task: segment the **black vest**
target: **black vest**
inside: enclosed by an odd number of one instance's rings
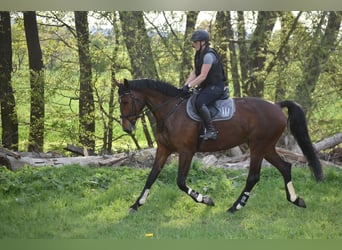
[[[213,53],[217,59],[217,60],[212,66],[209,72],[208,73],[207,78],[201,83],[199,87],[203,88],[211,84],[224,88],[226,85],[226,78],[221,61],[217,53],[213,48],[208,47],[202,52],[204,53],[196,52],[196,53],[194,61],[195,68],[195,72],[196,76],[200,75],[201,71],[201,68],[203,64],[203,61],[205,54],[209,53]]]

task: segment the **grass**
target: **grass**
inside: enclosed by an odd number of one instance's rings
[[[316,183],[306,167],[293,169],[293,180],[296,191],[306,201],[308,208],[304,209],[296,207],[286,200],[282,178],[275,168],[263,168],[260,182],[253,190],[247,206],[233,215],[226,213],[227,208],[233,203],[243,188],[246,177],[246,170],[228,170],[207,168],[195,163],[188,179],[188,185],[202,193],[211,195],[217,206],[211,207],[194,203],[192,199],[178,189],[175,179],[177,171],[176,164],[171,164],[165,168],[153,187],[145,205],[135,214],[128,214],[128,208],[136,200],[142,189],[149,171],[148,169],[134,169],[125,167],[111,168],[92,168],[76,166],[33,168],[25,168],[15,173],[9,171],[4,168],[0,169],[0,234],[2,239],[144,239],[147,233],[152,233],[154,239],[342,239],[342,222],[341,211],[342,197],[341,190],[342,170],[334,167],[325,167],[326,179],[321,183]]]

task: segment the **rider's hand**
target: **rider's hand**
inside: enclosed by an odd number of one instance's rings
[[[183,93],[185,94],[189,94],[190,86],[189,88],[188,84],[185,84],[182,89]]]

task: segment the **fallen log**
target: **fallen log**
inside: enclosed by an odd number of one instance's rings
[[[276,150],[279,155],[283,158],[292,163],[296,163],[297,162],[302,164],[307,162],[307,161],[304,155],[299,153],[295,153],[291,151],[284,149],[285,148],[276,147]]]
[[[342,143],[342,132],[329,137],[324,139],[319,142],[315,143],[314,146],[318,152],[319,151],[325,150],[329,148],[332,148],[341,143]]]
[[[0,166],[5,166],[7,169],[12,170],[13,170],[10,162],[8,158],[4,153],[0,153]]]
[[[116,156],[112,158],[106,159],[99,161],[99,166],[116,166],[123,162],[124,160],[128,159],[129,156],[125,154],[122,156],[121,154],[120,156],[116,155]]]
[[[21,157],[19,153],[9,150],[3,147],[0,147],[0,153],[4,153],[3,154],[11,156],[18,159]]]
[[[102,156],[88,156],[70,157],[48,158],[41,158],[23,157],[19,158],[21,159],[16,159],[10,156],[8,156],[8,160],[9,160],[11,166],[11,170],[15,171],[25,166],[37,167],[50,166],[58,167],[66,165],[71,165],[90,166],[95,167],[99,166],[99,162],[104,159],[106,159]]]
[[[0,152],[0,165],[4,165],[9,169],[15,171],[25,166],[39,167],[44,166],[52,166],[57,167],[67,165],[93,166],[97,167],[102,166],[117,166],[122,165],[141,168],[150,167],[153,165],[154,158],[156,149],[154,148],[147,149],[129,153],[122,153],[113,155],[97,156],[64,157],[60,154],[56,153],[21,153],[20,155],[10,153],[10,155]],[[197,153],[194,158],[195,159],[201,161],[206,165],[210,165],[219,167],[240,168],[247,168],[249,165],[249,152],[241,155],[230,157],[226,154],[221,152],[222,153]],[[276,149],[278,153],[284,160],[294,164],[302,165],[307,163],[306,158],[300,153],[298,153],[278,147]],[[334,162],[329,163],[321,161],[323,165],[338,165],[338,163]],[[170,156],[170,159],[177,160],[177,154]],[[265,160],[262,165],[266,165],[268,164]]]
[[[88,148],[83,148],[79,147],[69,144],[67,144],[67,145],[64,149],[70,152],[74,153],[78,155],[85,156],[95,156],[97,155],[94,151],[90,150],[86,149]]]

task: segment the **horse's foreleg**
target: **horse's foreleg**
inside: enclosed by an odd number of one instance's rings
[[[130,208],[130,212],[136,212],[141,205],[145,204],[145,203],[150,192],[150,190],[153,184],[157,178],[163,167],[168,157],[171,153],[170,151],[165,148],[161,147],[158,147],[152,169],[149,174],[147,180],[143,189],[140,195],[136,201]]]
[[[205,204],[209,206],[213,206],[215,205],[211,197],[207,196],[204,196],[200,193],[187,186],[186,181],[190,167],[192,158],[193,157],[193,153],[183,153],[179,154],[179,168],[178,173],[177,184],[180,189],[186,193],[196,202]]]
[[[233,213],[238,210],[245,206],[248,200],[251,191],[258,181],[259,181],[260,177],[260,173],[262,158],[258,156],[253,157],[251,154],[250,167],[250,168],[248,176],[246,182],[246,184],[242,192],[238,198],[233,204],[227,211],[228,212]]]
[[[296,205],[300,207],[306,208],[305,202],[302,198],[298,197],[296,193],[292,182],[291,171],[291,164],[285,161],[277,154],[275,150],[271,151],[273,152],[265,156],[265,159],[268,161],[277,168],[282,175],[285,183],[285,188],[287,200]]]

